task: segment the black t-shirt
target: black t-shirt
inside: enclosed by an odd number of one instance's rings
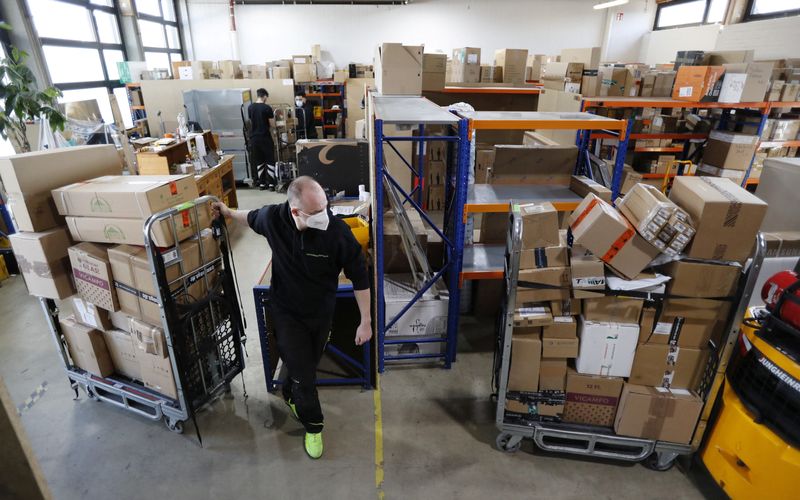
[[[248,108],[248,116],[251,123],[250,134],[251,139],[272,141],[269,120],[274,118],[274,113],[272,107],[264,103],[254,102]]]
[[[369,289],[369,280],[364,256],[360,246],[345,222],[335,217],[328,211],[330,222],[326,231],[309,228],[304,231],[298,230],[289,210],[288,202],[276,205],[270,205],[248,212],[248,225],[257,233],[265,236],[272,250],[272,274],[270,290],[270,298],[274,305],[290,313],[308,317],[324,317],[333,314],[339,275],[343,268],[346,277],[352,281],[354,290]]]

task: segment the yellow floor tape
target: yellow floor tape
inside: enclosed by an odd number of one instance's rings
[[[380,373],[376,374],[376,386],[373,392],[375,426],[375,484],[377,492],[377,499],[383,500],[385,495],[383,490],[384,472],[383,439],[382,420],[381,396]]]

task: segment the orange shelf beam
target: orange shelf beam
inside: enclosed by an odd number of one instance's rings
[[[759,143],[759,148],[784,147],[800,147],[800,140],[794,140],[792,141],[767,141]]]
[[[502,87],[460,87],[454,86],[452,87],[445,87],[440,91],[444,93],[467,94],[518,94],[537,95],[541,93],[541,88]]]

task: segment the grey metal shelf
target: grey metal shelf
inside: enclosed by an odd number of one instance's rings
[[[400,125],[455,125],[459,124],[459,118],[444,108],[423,97],[405,96],[388,96],[374,95],[373,100],[375,119],[380,120],[385,124]]]
[[[461,275],[462,279],[502,279],[504,270],[505,248],[505,244],[475,244],[477,245],[465,246],[462,270]]]
[[[465,208],[467,213],[507,213],[511,202],[519,203],[538,202],[551,202],[557,210],[563,211],[574,210],[583,198],[570,190],[568,186],[554,185],[515,185],[493,184],[475,184],[469,186]]]

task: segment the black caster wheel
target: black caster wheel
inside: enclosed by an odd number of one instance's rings
[[[499,450],[508,453],[515,453],[521,448],[522,440],[522,436],[516,436],[509,434],[502,433],[497,436],[496,441],[496,445]]]
[[[670,470],[674,466],[677,455],[675,454],[654,452],[641,463],[647,468],[651,470],[662,472]]]
[[[174,421],[174,422],[168,419],[167,421],[166,419],[166,425],[169,430],[178,434],[182,434],[184,430],[184,426],[183,421]]]

